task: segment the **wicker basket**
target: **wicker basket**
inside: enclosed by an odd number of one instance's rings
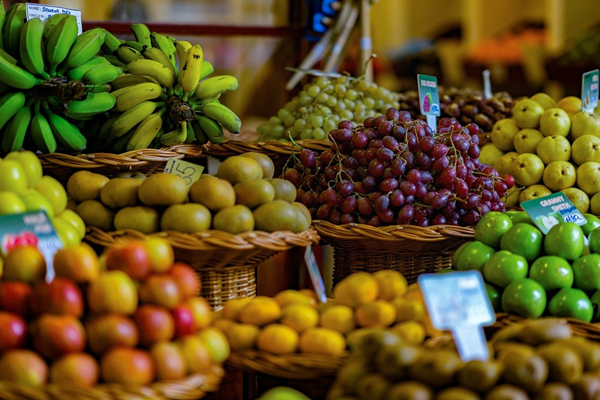
[[[187,263],[195,269],[201,278],[201,296],[207,299],[214,310],[219,310],[227,300],[242,297],[254,297],[256,293],[256,266],[262,262],[279,253],[295,247],[305,247],[319,243],[319,237],[313,229],[297,234],[287,231],[270,232],[254,231],[236,235],[214,230],[195,234],[189,234],[178,232],[159,232],[151,235],[165,238],[172,244],[177,260]],[[146,239],[146,235],[136,230],[126,230],[107,232],[92,227],[87,230],[86,240],[95,246],[108,247],[120,242]]]
[[[62,385],[50,384],[41,389],[26,387],[16,384],[4,382],[0,382],[0,399],[7,400],[48,400],[52,399],[69,400],[130,400],[134,399],[157,400],[171,400],[198,399],[203,398],[206,394],[217,390],[224,374],[222,367],[215,366],[208,374],[193,374],[181,381],[171,381],[157,382],[149,386],[112,384],[104,384],[98,385],[93,388],[79,387],[75,385]]]
[[[323,240],[334,247],[334,264],[333,281],[334,285],[346,277],[356,272],[362,271],[371,273],[384,269],[392,269],[401,272],[410,284],[414,282],[421,273],[430,273],[451,267],[451,259],[455,250],[466,241],[473,240],[474,234],[474,228],[453,226],[434,226],[425,228],[408,225],[395,225],[376,228],[363,224],[356,224],[336,225],[326,221],[313,221],[313,226]]]
[[[147,175],[163,170],[169,158],[173,158],[191,160],[199,158],[211,146],[207,145],[183,144],[159,149],[143,149],[120,154],[102,153],[96,153],[73,155],[58,153],[51,153],[38,155],[45,174],[52,176],[64,184],[73,173],[81,170],[85,170],[105,175],[112,175],[121,171],[140,171]]]

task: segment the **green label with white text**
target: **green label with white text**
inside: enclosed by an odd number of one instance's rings
[[[439,98],[437,78],[433,76],[418,74],[417,76],[420,107],[421,114],[427,116],[440,116],[440,103]]]
[[[584,112],[593,113],[598,104],[599,90],[599,70],[597,69],[584,73],[582,77],[582,111]]]
[[[572,222],[578,225],[583,225],[587,222],[585,217],[574,205],[565,194],[561,192],[557,192],[546,196],[526,201],[521,203],[521,207],[526,211],[533,221],[543,234],[547,234],[552,227],[562,222]]]

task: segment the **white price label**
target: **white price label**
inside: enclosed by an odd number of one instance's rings
[[[193,185],[197,181],[198,181],[204,170],[203,166],[195,164],[174,158],[169,158],[164,171],[165,173],[174,174],[180,176],[186,183],[189,186]]]
[[[26,3],[26,8],[27,20],[35,18],[40,18],[43,22],[55,14],[60,14],[73,15],[77,20],[78,30],[78,34],[81,34],[83,30],[82,27],[82,14],[81,10],[67,8],[49,5],[32,3]]]

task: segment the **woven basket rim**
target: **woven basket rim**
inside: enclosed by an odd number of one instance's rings
[[[298,140],[294,142],[299,146],[295,146],[292,142],[283,142],[276,140],[271,140],[251,142],[236,140],[227,140],[220,144],[213,144],[204,152],[208,155],[219,158],[223,158],[248,152],[259,152],[269,156],[284,155],[288,156],[299,151],[303,148],[319,151],[330,149],[331,143],[329,140],[308,139],[305,140]]]

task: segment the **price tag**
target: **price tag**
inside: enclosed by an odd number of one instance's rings
[[[39,18],[44,22],[50,17],[55,14],[64,14],[71,15],[75,16],[77,20],[78,30],[78,34],[82,34],[82,15],[81,10],[42,4],[32,3],[26,3],[26,14],[27,20],[35,18]]]
[[[424,297],[427,309],[434,327],[440,330],[450,330],[452,334],[460,356],[463,361],[476,360],[489,360],[489,351],[482,327],[495,323],[495,314],[485,289],[485,285],[481,272],[474,270],[461,272],[455,272],[448,274],[425,274],[419,276],[418,282]]]
[[[597,69],[584,73],[582,76],[582,111],[584,112],[593,113],[598,104],[599,90],[599,70]]]
[[[311,246],[307,246],[304,257],[305,263],[309,272],[309,274],[319,301],[322,303],[327,303],[327,298],[324,284],[323,279]]]
[[[490,72],[487,68],[486,70],[484,70],[482,74],[483,76],[483,84],[484,96],[486,100],[490,100],[493,96],[492,89],[491,90]]]
[[[18,246],[27,245],[37,245],[46,262],[47,270],[46,279],[49,283],[54,277],[54,273],[53,262],[55,253],[64,246],[58,236],[48,216],[44,211],[26,213],[0,216],[0,250],[4,256],[11,250]]]
[[[561,222],[573,222],[581,226],[586,224],[587,220],[583,215],[573,204],[565,194],[558,192],[553,194],[523,202],[521,206],[531,218],[537,227],[541,230],[543,234],[547,234],[550,229]]]
[[[184,179],[184,180],[189,187],[194,184],[200,177],[205,167],[171,157],[168,160],[164,172],[177,175]]]
[[[417,76],[420,107],[421,114],[426,116],[427,122],[430,128],[435,132],[437,128],[436,117],[440,115],[440,103],[439,98],[437,78],[433,76],[418,74]]]

